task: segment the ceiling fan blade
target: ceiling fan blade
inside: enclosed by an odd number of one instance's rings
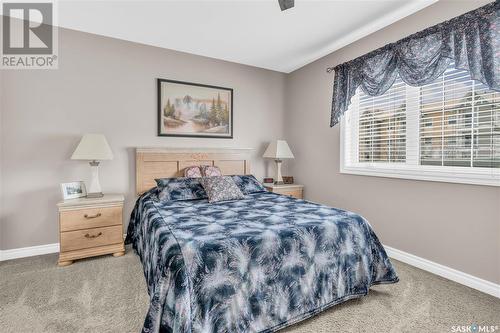
[[[290,8],[294,7],[294,0],[278,0],[281,10],[282,11],[286,10]]]

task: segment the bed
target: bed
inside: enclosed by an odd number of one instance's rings
[[[136,185],[139,196],[131,216],[126,242],[131,243],[142,263],[150,297],[150,306],[144,323],[143,332],[273,332],[310,317],[330,307],[350,299],[366,295],[371,285],[398,282],[398,277],[380,242],[367,221],[355,213],[269,192],[248,193],[242,200],[210,203],[206,199],[183,201],[158,201],[154,178],[181,177],[183,168],[190,165],[218,165],[224,174],[250,174],[249,149],[182,150],[142,148],[136,150]]]

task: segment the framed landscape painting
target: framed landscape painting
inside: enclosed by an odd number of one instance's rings
[[[157,79],[158,91],[158,136],[196,137],[219,138],[233,138],[233,89],[207,85],[185,82],[162,79]]]

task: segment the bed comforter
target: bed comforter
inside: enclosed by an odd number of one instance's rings
[[[338,303],[367,294],[371,285],[398,282],[398,277],[382,246],[367,221],[354,213],[268,192],[250,194],[241,200],[211,204],[205,200],[161,202],[156,199],[155,191],[151,190],[139,198],[132,213],[127,235],[127,242],[132,244],[142,263],[150,297],[150,306],[144,323],[143,332],[176,332],[180,333],[217,332],[272,332],[307,318]]]

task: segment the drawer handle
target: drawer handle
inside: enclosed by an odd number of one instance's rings
[[[99,233],[95,235],[91,235],[87,233],[86,235],[85,233],[85,237],[89,239],[97,238],[98,237],[102,235],[102,232],[99,232]]]
[[[97,218],[101,216],[102,214],[100,213],[98,213],[94,215],[90,215],[86,214],[85,213],[84,218],[89,219]]]

